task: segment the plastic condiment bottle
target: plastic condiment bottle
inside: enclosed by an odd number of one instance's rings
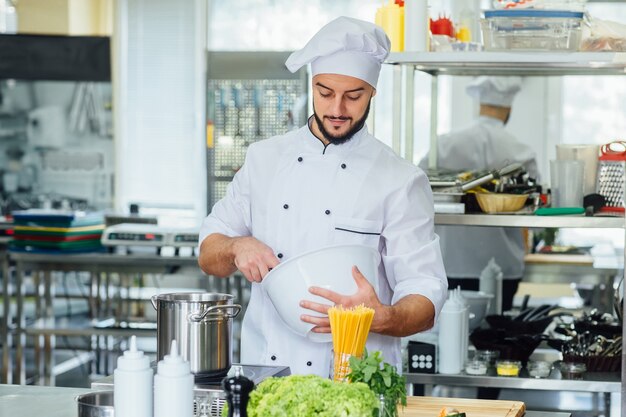
[[[468,319],[466,306],[463,303],[456,295],[456,291],[452,290],[440,313],[439,318],[438,353],[438,372],[442,374],[457,374],[461,372],[464,364],[464,346],[466,346],[467,331],[464,322]]]
[[[488,314],[501,314],[501,286],[502,272],[500,266],[496,263],[494,258],[491,258],[479,276],[479,290],[487,294],[494,294],[494,299],[490,304]]]
[[[240,368],[236,367],[234,376],[225,378],[221,383],[226,395],[228,406],[228,417],[247,417],[247,406],[250,394],[250,393],[254,388],[254,384],[250,379],[240,374]]]
[[[463,305],[463,309],[465,317],[462,318],[462,333],[461,331],[462,347],[460,352],[461,356],[461,366],[463,367],[467,361],[467,354],[469,346],[469,318],[470,320],[469,306],[466,299],[462,295],[461,291],[461,287],[456,287],[455,295],[459,301]]]
[[[193,395],[194,379],[193,375],[190,371],[190,364],[178,355],[177,343],[174,339],[171,344],[170,354],[165,356],[157,365],[157,373],[154,380],[154,417],[193,417]]]
[[[116,417],[152,417],[153,407],[153,371],[150,366],[149,358],[141,351],[137,350],[136,336],[133,335],[130,340],[129,350],[125,351],[123,355],[118,358],[117,362],[117,366],[114,372],[114,412]]]
[[[394,2],[394,0],[389,0],[388,4],[384,5],[377,9],[375,17],[375,23],[382,28],[390,39],[392,52],[400,52],[404,50],[404,8]]]

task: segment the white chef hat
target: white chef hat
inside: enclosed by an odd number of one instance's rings
[[[487,104],[502,107],[511,107],[515,95],[520,91],[522,81],[521,77],[513,76],[504,77],[504,76],[482,76],[477,78],[468,85],[466,90],[469,95],[479,99],[480,104]]]
[[[348,17],[339,17],[321,28],[309,41],[303,48],[292,53],[286,61],[287,68],[293,73],[306,64],[311,63],[312,75],[323,74],[338,74],[351,76],[365,81],[375,88],[382,63],[388,55],[390,47],[390,41],[383,29],[372,23]]]

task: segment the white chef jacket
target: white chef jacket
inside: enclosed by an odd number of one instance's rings
[[[437,315],[446,297],[447,284],[437,236],[434,232],[432,193],[426,176],[420,169],[395,155],[390,149],[368,133],[366,126],[344,144],[326,146],[312,134],[308,125],[298,130],[255,143],[249,147],[244,164],[228,187],[226,196],[215,205],[210,215],[205,218],[200,233],[200,243],[208,234],[219,233],[229,236],[253,236],[271,247],[282,262],[307,251],[338,244],[363,244],[379,249],[382,260],[378,267],[380,301],[391,305],[409,294],[421,294],[433,302]],[[241,363],[290,366],[292,373],[329,376],[332,344],[317,343],[295,334],[281,321],[262,285],[252,282],[252,292],[242,327]],[[371,333],[367,343],[368,350],[381,350],[386,361],[397,366],[401,364],[400,339]]]
[[[451,278],[478,278],[492,256],[502,269],[504,278],[514,279],[523,277],[525,249],[521,230],[516,228],[445,226],[436,226],[436,233],[441,237],[441,248],[447,275]],[[519,141],[505,129],[502,120],[481,115],[477,122],[469,127],[443,135],[438,140],[437,167],[442,169],[461,170],[480,170],[501,168],[508,164],[517,162],[523,164],[529,174],[534,178],[538,177],[536,154],[529,146]],[[427,166],[427,161],[423,160],[419,166]]]

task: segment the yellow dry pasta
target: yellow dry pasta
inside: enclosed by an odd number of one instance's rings
[[[362,356],[374,315],[374,310],[363,305],[347,308],[339,305],[329,308],[328,313],[330,322],[334,354],[334,359],[333,374],[335,380],[344,380],[349,370],[348,360],[350,356]]]

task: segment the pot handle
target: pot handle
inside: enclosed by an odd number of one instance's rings
[[[151,299],[151,303],[155,310],[157,310],[157,299],[158,295],[152,295],[150,301]]]
[[[225,318],[229,319],[237,317],[241,310],[243,306],[236,304],[231,305],[222,305],[212,306],[200,313],[191,313],[188,319],[194,322],[198,322],[204,320],[207,315],[212,312],[231,309],[236,311],[229,313],[224,313]]]

